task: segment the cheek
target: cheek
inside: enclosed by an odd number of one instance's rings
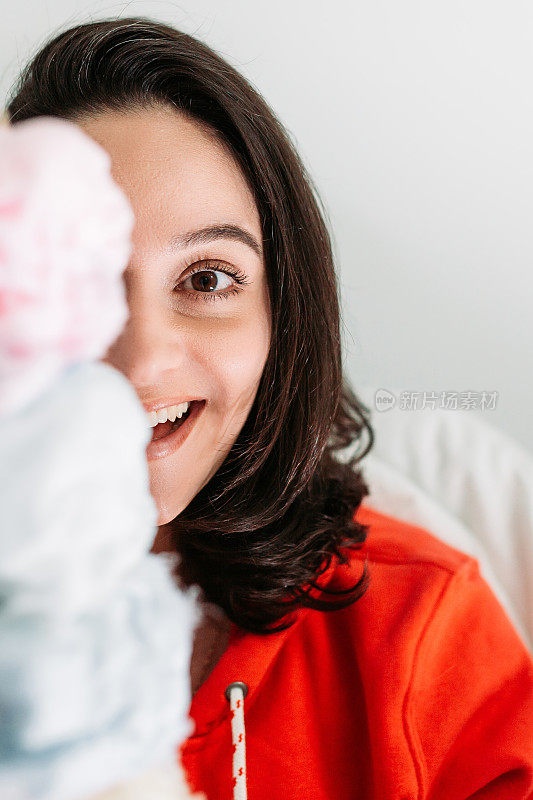
[[[255,320],[247,318],[223,331],[218,330],[213,336],[208,337],[204,351],[204,367],[209,370],[212,381],[213,404],[220,404],[221,411],[230,408],[234,411],[247,410],[252,403],[265,365],[269,347],[269,333],[268,322],[264,317],[256,315]]]

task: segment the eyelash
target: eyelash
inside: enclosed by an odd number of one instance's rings
[[[221,272],[228,275],[234,279],[237,284],[242,285],[248,285],[249,282],[245,273],[221,262],[214,260],[207,259],[199,262],[200,266],[189,273],[184,280],[185,280],[200,272]],[[204,292],[185,290],[188,294],[193,296],[194,301],[202,299],[209,301],[226,298],[226,299],[233,295],[241,293],[242,289],[234,287],[221,292]],[[219,268],[209,268],[209,265],[215,265]]]

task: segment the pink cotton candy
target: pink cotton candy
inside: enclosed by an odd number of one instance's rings
[[[126,323],[128,312],[122,275],[130,256],[134,215],[127,197],[111,176],[111,159],[108,153],[74,123],[54,117],[39,117],[8,126],[0,126],[0,413],[16,412],[33,400],[52,383],[59,373],[73,363],[102,358]]]

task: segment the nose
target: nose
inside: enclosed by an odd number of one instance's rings
[[[136,389],[139,394],[152,391],[153,387],[170,383],[169,373],[183,371],[187,357],[187,331],[176,323],[176,312],[163,308],[153,300],[128,302],[129,316],[121,333],[108,349],[101,361],[111,365],[123,373]],[[167,317],[171,312],[174,316],[172,320]]]

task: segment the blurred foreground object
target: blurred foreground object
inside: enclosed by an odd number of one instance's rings
[[[169,572],[178,555],[149,553],[156,532],[157,510],[150,493],[145,448],[151,437],[144,410],[130,382],[111,366],[93,360],[102,358],[129,316],[121,276],[130,254],[134,217],[126,197],[110,176],[110,156],[71,122],[46,117],[0,128],[0,742],[0,798],[6,800],[84,800],[99,791],[101,800],[166,800],[191,797],[177,761],[177,748],[193,728],[188,713],[191,699],[189,671],[194,629],[200,617],[195,586],[186,592],[177,587]]]

